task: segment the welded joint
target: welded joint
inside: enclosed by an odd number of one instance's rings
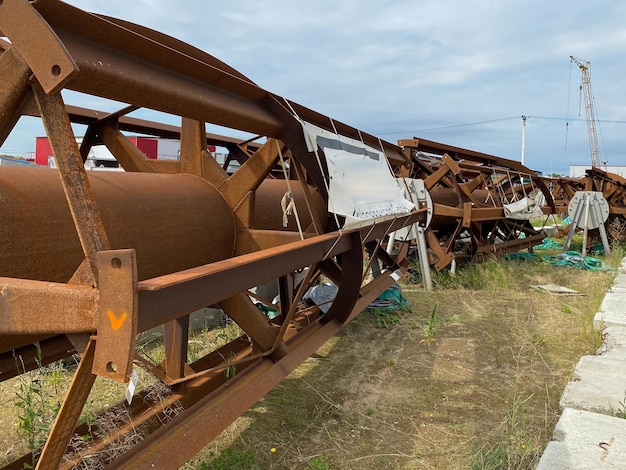
[[[97,253],[98,277],[99,292],[100,296],[98,324],[95,357],[92,372],[97,375],[109,378],[122,383],[128,382],[131,375],[136,342],[138,310],[137,279],[137,266],[135,249],[105,251]]]

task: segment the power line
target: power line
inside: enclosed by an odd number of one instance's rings
[[[505,117],[488,120],[457,124],[439,127],[414,130],[394,131],[381,133],[376,131],[373,135],[386,136],[384,135],[409,134],[416,134],[426,132],[456,128],[472,126],[517,119],[520,119],[520,116],[512,116],[508,117]],[[567,122],[576,121],[586,122],[586,119],[549,116],[526,115],[527,118],[563,121]],[[626,124],[626,120],[604,120],[596,119],[596,122],[603,123]]]
[[[382,133],[376,133],[376,135],[406,134],[424,132],[431,131],[470,126],[509,120],[515,119],[519,119],[519,116],[512,116],[510,117],[506,117],[488,120],[457,124],[434,128],[423,129],[417,130],[399,131]]]
[[[578,118],[565,118],[561,117],[543,116],[539,116],[529,115],[528,118],[543,119],[549,120],[570,121],[577,121],[586,122],[586,119]],[[595,119],[595,122],[606,123],[613,123],[626,124],[626,120],[611,120]]]

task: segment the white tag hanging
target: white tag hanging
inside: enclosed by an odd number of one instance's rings
[[[130,380],[126,390],[125,396],[127,401],[129,405],[131,404],[139,377],[137,370],[133,367],[131,374]]]

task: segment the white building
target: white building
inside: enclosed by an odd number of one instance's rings
[[[576,178],[585,176],[587,170],[591,169],[591,165],[581,165],[571,164],[569,171],[569,177]],[[619,176],[626,178],[626,166],[621,166],[601,165],[600,169],[604,171],[616,174]]]

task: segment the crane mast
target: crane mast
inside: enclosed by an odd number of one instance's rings
[[[586,118],[588,130],[592,167],[600,167],[600,163],[598,142],[596,130],[596,121],[593,106],[593,98],[589,68],[590,62],[587,61],[585,65],[574,57],[570,55],[570,59],[580,68],[582,75],[581,89],[583,93],[585,102]]]

